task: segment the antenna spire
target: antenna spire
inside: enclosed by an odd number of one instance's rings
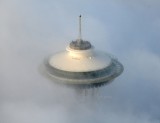
[[[91,48],[92,46],[90,42],[88,41],[82,40],[81,29],[81,14],[79,17],[79,35],[77,40],[76,38],[76,40],[71,42],[70,44],[70,48],[72,49],[79,50],[86,50]]]
[[[81,14],[79,17],[79,43],[82,39],[81,28]]]

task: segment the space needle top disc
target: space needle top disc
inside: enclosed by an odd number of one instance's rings
[[[111,55],[100,51],[95,50],[94,48],[89,41],[86,41],[82,40],[81,35],[81,15],[79,18],[79,37],[77,40],[73,41],[67,46],[65,51],[62,51],[55,54],[49,57],[46,62],[46,70],[49,76],[53,78],[62,83],[76,85],[82,85],[86,86],[91,85],[95,86],[101,85],[105,83],[107,83],[111,81],[118,76],[123,72],[123,67],[121,63],[115,58]]]

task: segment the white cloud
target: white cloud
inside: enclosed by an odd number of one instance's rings
[[[69,2],[63,1],[36,1],[17,0],[13,1],[7,0],[0,1],[0,54],[1,58],[0,63],[0,109],[0,118],[3,123],[14,123],[36,122],[40,123],[47,122],[61,122],[59,123],[68,122],[120,122],[155,123],[159,122],[159,91],[160,84],[159,83],[160,64],[159,49],[157,45],[159,40],[159,33],[153,33],[158,27],[158,14],[154,11],[160,9],[156,6],[160,4],[157,0],[151,1],[131,1],[130,5],[124,0],[119,3],[119,2],[115,0],[114,2],[104,1],[93,2],[82,1],[79,3],[73,1]],[[42,63],[44,58],[48,55],[64,48],[69,41],[77,37],[77,16],[80,14],[84,14],[84,38],[92,40],[97,49],[101,49],[107,51],[113,51],[124,65],[125,69],[123,74],[112,83],[105,87],[100,89],[98,97],[94,100],[83,100],[83,96],[78,98],[75,93],[74,90],[56,85],[42,76],[38,72],[38,66]],[[146,7],[146,4],[151,6],[151,8]],[[135,7],[138,3],[139,7]],[[139,8],[144,8],[145,11]]]

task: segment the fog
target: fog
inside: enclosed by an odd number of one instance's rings
[[[126,123],[159,123],[160,105],[160,75],[160,33],[160,1],[156,0],[111,0],[100,0],[96,2],[91,0],[85,1],[86,0],[77,1],[72,0],[68,1],[62,0],[53,1],[49,0],[42,1],[34,0],[1,0],[0,3],[0,86],[0,123],[76,123],[104,123],[108,122],[113,123],[119,122]],[[112,54],[117,57],[124,66],[124,72],[112,83],[99,89],[97,94],[92,98],[81,95],[77,95],[73,89],[58,85],[46,78],[39,72],[39,67],[47,56],[60,50],[64,50],[67,44],[72,40],[77,38],[78,34],[78,15],[82,13],[82,37],[92,43],[96,48]]]

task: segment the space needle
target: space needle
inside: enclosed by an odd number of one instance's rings
[[[47,74],[50,78],[53,78],[54,82],[71,86],[77,87],[90,88],[95,87],[99,87],[106,84],[111,82],[123,72],[123,66],[116,58],[109,54],[101,51],[96,50],[94,46],[88,41],[82,39],[81,32],[81,14],[79,17],[79,36],[77,40],[73,41],[72,40],[68,46],[67,46],[65,51],[61,51],[49,57],[45,62],[45,70]]]

